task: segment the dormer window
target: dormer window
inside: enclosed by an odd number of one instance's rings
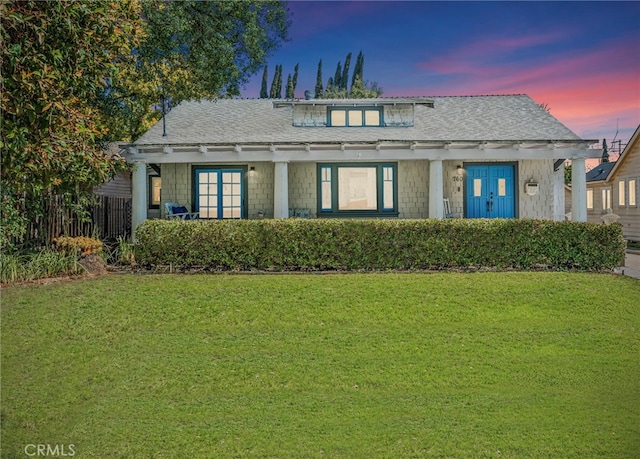
[[[383,116],[382,107],[327,107],[327,126],[332,127],[378,127],[383,126]]]

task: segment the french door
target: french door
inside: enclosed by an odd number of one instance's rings
[[[198,168],[195,172],[195,195],[196,211],[199,211],[199,219],[238,219],[245,218],[244,211],[244,170],[210,169]]]
[[[515,177],[515,166],[511,164],[487,164],[485,165],[472,165],[466,166],[466,218],[515,218],[516,214]]]

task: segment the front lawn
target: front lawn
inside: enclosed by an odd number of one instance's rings
[[[272,275],[111,275],[98,279],[4,288],[2,292],[2,457],[25,457],[26,445],[72,445],[76,458],[172,458],[253,457],[311,458],[492,457],[633,458],[640,448],[640,281],[608,274],[511,273]]]

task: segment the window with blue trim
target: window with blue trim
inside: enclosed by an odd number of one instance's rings
[[[245,217],[244,200],[244,171],[235,169],[225,169],[195,168],[194,173],[195,193],[195,209],[199,214],[200,219],[240,219]]]
[[[332,127],[378,127],[383,126],[383,112],[381,107],[328,107],[327,116],[327,126]]]
[[[318,216],[397,216],[397,165],[393,163],[356,163],[344,164],[318,164]]]

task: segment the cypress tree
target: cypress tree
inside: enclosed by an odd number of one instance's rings
[[[269,97],[273,99],[274,98],[276,98],[277,90],[278,69],[278,65],[276,65],[276,67],[275,71],[270,90]]]
[[[348,78],[350,63],[352,55],[351,51],[350,53],[348,53],[345,59],[345,63],[343,68],[342,75],[340,79],[340,89],[342,89],[346,91],[348,86]]]
[[[332,96],[334,83],[333,84],[333,80],[330,76],[327,83],[327,85],[325,95],[328,99],[329,98]]]
[[[276,98],[282,98],[282,72],[283,68],[281,63],[278,67],[278,78],[277,87]]]
[[[315,88],[315,97],[317,98],[321,98],[323,97],[323,93],[322,72],[322,60],[320,60],[318,64],[317,76]]]
[[[361,82],[362,80],[363,82],[363,75],[364,57],[362,51],[360,51],[357,57],[352,77],[352,83],[351,81],[352,88],[355,83],[357,78],[359,78]]]
[[[292,93],[292,97],[290,98],[294,98],[295,96],[295,92],[297,85],[299,69],[299,63],[297,63],[294,69],[294,73],[292,81],[293,88]]]
[[[333,85],[332,85],[336,90],[341,88],[341,84],[340,80],[342,75],[342,65],[340,61],[339,61],[337,65],[337,66],[333,80]]]
[[[606,139],[603,139],[603,143],[602,145],[603,151],[601,163],[608,163],[609,161],[608,147],[607,144]]]
[[[269,97],[269,95],[267,91],[268,68],[266,65],[264,68],[262,79],[262,83],[260,93],[260,98],[261,98],[265,99]]]
[[[285,97],[288,99],[293,99],[294,97],[294,90],[292,77],[290,73],[288,75],[286,89],[286,93]]]

